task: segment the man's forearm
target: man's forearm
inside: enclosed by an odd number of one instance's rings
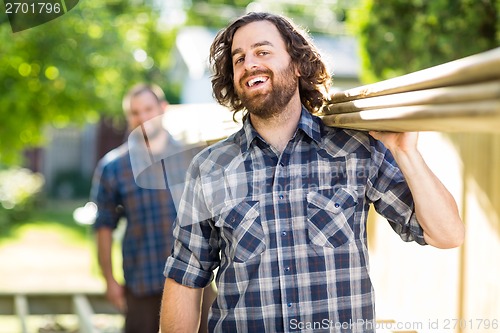
[[[459,215],[457,206],[453,197],[437,177],[430,169],[425,162],[419,152],[415,150],[407,152],[397,151],[393,152],[394,157],[404,175],[409,186],[414,199],[417,218],[424,231],[424,236],[427,243],[436,247],[443,248],[449,248],[459,246],[463,242],[464,236],[464,227]]]
[[[177,282],[172,279],[167,278],[164,289],[163,295],[160,324],[162,333],[172,333],[180,332],[193,333],[197,332],[200,324],[201,306],[201,302],[203,289],[190,288],[177,283]]]
[[[96,232],[96,234],[98,261],[102,274],[108,284],[110,280],[114,280],[112,268],[112,255],[111,257],[112,249],[112,229],[108,228],[99,228]]]

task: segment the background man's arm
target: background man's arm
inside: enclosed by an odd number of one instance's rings
[[[192,288],[179,284],[173,279],[167,278],[165,284],[163,295],[160,323],[162,333],[171,333],[178,332],[193,333],[197,332],[200,325],[201,304],[203,289],[199,288]]]
[[[116,308],[123,312],[126,312],[126,304],[124,290],[123,286],[118,283],[114,277],[112,266],[112,237],[113,229],[106,227],[101,227],[96,230],[97,251],[98,253],[98,260],[101,271],[106,283],[106,297]]]

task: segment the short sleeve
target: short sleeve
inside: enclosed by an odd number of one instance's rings
[[[373,203],[376,210],[379,214],[386,218],[393,229],[405,242],[415,241],[421,245],[426,245],[422,228],[418,222],[416,217],[413,198],[407,183],[403,175],[390,151],[379,141],[373,139],[372,146],[372,163],[371,172],[368,181],[367,197]]]
[[[213,270],[219,265],[220,261],[218,242],[218,232],[207,208],[203,187],[203,181],[200,172],[199,164],[195,160],[190,166],[188,170],[183,194],[179,203],[177,218],[174,227],[174,247],[171,255],[167,260],[164,272],[165,276],[173,279],[177,282],[184,285],[195,288],[202,288],[208,285],[213,278]]]
[[[117,181],[116,176],[112,171],[111,165],[105,163],[102,159],[98,165],[94,173],[91,192],[91,201],[97,205],[97,213],[95,222],[92,228],[97,229],[101,227],[116,228],[118,222],[122,214],[121,209],[121,202],[119,197],[119,193],[117,189]]]

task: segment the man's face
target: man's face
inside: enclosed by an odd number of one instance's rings
[[[298,86],[298,73],[292,63],[284,42],[278,30],[273,23],[266,21],[255,21],[240,28],[235,32],[231,49],[232,55],[234,83],[235,90],[244,105],[250,113],[265,119],[282,112],[295,94],[299,95]]]
[[[165,105],[158,101],[156,97],[151,91],[145,91],[141,93],[130,98],[130,109],[127,111],[126,116],[127,120],[130,130],[134,129],[140,125],[150,120],[163,114]]]

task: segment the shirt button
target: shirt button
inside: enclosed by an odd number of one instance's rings
[[[334,204],[335,208],[339,208],[340,206],[340,204],[338,203],[336,203]]]
[[[288,307],[292,307],[292,303],[288,303],[287,305]]]
[[[280,194],[279,197],[279,199],[282,199],[280,200],[284,199],[284,195],[282,194]]]
[[[284,163],[283,162],[279,162],[279,165],[282,167],[284,167]]]
[[[291,268],[290,270],[290,267],[286,267],[285,270],[286,272],[290,272]]]
[[[282,231],[281,234],[282,236],[286,236],[287,234],[287,232],[286,231]]]

